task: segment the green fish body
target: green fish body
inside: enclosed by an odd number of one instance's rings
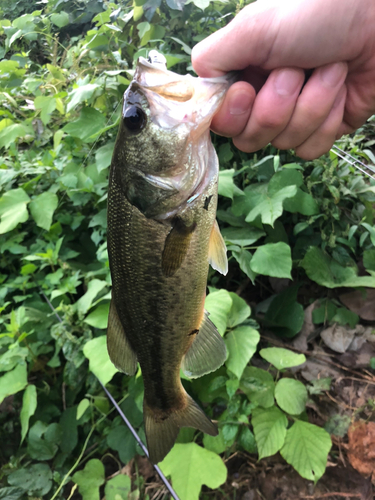
[[[113,285],[107,335],[108,350],[112,361],[118,369],[130,375],[135,374],[139,361],[144,381],[144,413],[146,437],[151,461],[156,463],[163,459],[175,442],[180,426],[194,427],[211,435],[217,435],[217,428],[185,391],[180,380],[180,368],[193,379],[219,368],[226,358],[225,344],[204,309],[204,304],[209,263],[223,273],[227,272],[226,248],[215,220],[217,201],[218,164],[216,154],[209,138],[209,127],[212,116],[220,104],[229,83],[227,78],[202,79],[178,75],[167,70],[159,55],[153,51],[149,60],[140,59],[133,80],[124,96],[122,119],[111,164],[108,198],[108,252]]]

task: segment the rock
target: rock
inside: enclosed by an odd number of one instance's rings
[[[355,335],[355,329],[351,330],[339,325],[335,324],[334,325],[326,329],[321,332],[321,337],[327,347],[338,353],[345,353],[349,347],[353,340]]]
[[[366,288],[364,292],[360,290],[356,290],[348,293],[343,294],[339,296],[340,301],[350,310],[355,313],[361,318],[370,321],[375,321],[375,289]]]

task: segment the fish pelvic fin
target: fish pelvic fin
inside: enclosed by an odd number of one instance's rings
[[[220,231],[217,221],[215,220],[211,233],[209,243],[209,252],[208,257],[209,263],[212,268],[220,272],[221,274],[226,275],[228,271],[227,249],[223,238]]]
[[[110,306],[107,331],[107,346],[110,359],[117,369],[128,375],[134,375],[137,370],[137,358],[126,336],[122,325],[118,315],[114,301],[112,299]]]
[[[155,464],[163,460],[173,446],[176,440],[181,427],[192,427],[213,436],[218,434],[217,426],[208,418],[194,400],[186,393],[186,406],[181,410],[163,413],[159,411],[155,412],[148,406],[146,401],[144,401],[144,409],[145,431],[150,461]]]
[[[204,314],[201,324],[196,332],[192,332],[195,336],[194,341],[183,358],[181,368],[186,375],[191,378],[197,378],[217,370],[225,362],[227,354],[225,342],[210,319],[206,310]]]
[[[173,226],[165,241],[165,243],[162,255],[162,270],[164,275],[168,277],[173,276],[175,273],[181,266],[187,254],[191,238],[196,226],[194,223],[190,226],[185,226],[184,222],[180,219],[176,218]]]

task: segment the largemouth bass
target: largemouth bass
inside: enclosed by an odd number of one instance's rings
[[[113,286],[107,333],[109,355],[115,366],[127,375],[134,375],[139,361],[144,381],[144,414],[146,438],[151,462],[156,463],[163,459],[173,445],[182,426],[192,427],[212,435],[217,435],[217,428],[185,391],[180,381],[180,366],[192,379],[218,369],[226,359],[225,344],[204,309],[209,264],[225,275],[227,271],[226,248],[215,219],[217,203],[218,160],[209,135],[210,122],[231,82],[227,77],[205,79],[179,75],[167,70],[164,57],[152,50],[148,59],[140,58],[133,79],[124,96],[121,121],[111,164],[108,199],[108,251]]]

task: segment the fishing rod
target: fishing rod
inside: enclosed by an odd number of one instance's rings
[[[127,426],[137,443],[148,458],[149,458],[148,450],[140,438],[138,434],[127,418],[122,410],[115,400],[112,395],[101,381],[97,377],[97,379],[105,392],[108,398],[112,403],[114,407],[121,417],[124,422]],[[162,481],[170,494],[174,500],[180,500],[178,496],[170,483],[161,470],[157,465],[150,462],[159,476]],[[46,302],[53,312],[57,319],[62,325],[63,321],[50,301],[43,291],[40,291],[41,294]],[[62,484],[60,486],[61,489],[67,477],[64,477]]]

